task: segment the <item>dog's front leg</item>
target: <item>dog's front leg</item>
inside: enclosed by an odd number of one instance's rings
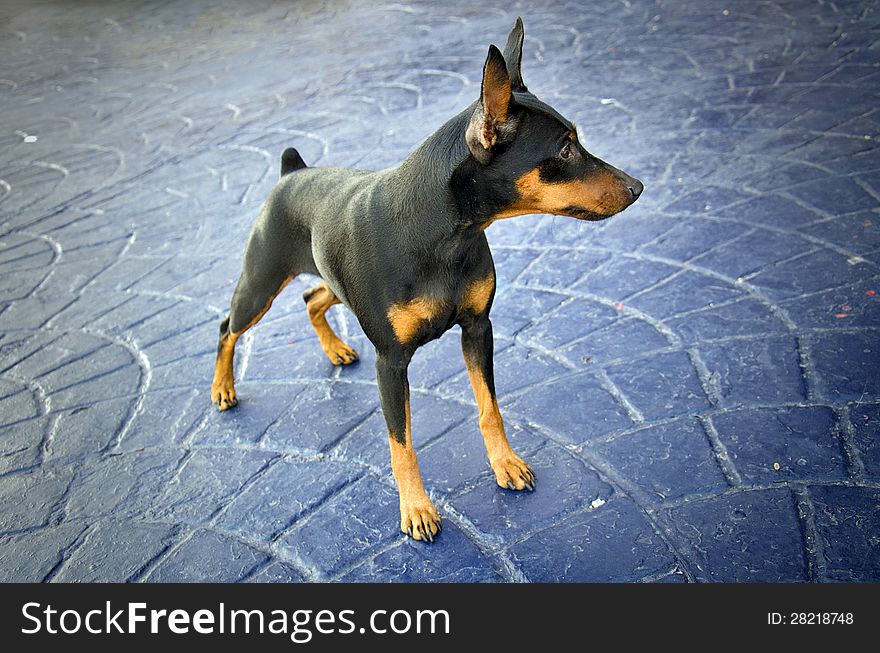
[[[495,474],[497,485],[512,490],[534,490],[536,478],[530,467],[513,451],[507,439],[498,405],[494,383],[493,358],[493,339],[492,326],[488,316],[484,314],[462,322],[462,350],[467,370],[479,410],[479,422],[491,466]]]
[[[377,375],[381,404],[388,428],[392,468],[398,488],[400,503],[400,529],[417,540],[433,542],[434,537],[440,530],[440,517],[424,488],[418,466],[416,455],[412,445],[409,388],[407,374],[408,359],[401,354],[394,353],[390,355],[378,354],[377,359]]]

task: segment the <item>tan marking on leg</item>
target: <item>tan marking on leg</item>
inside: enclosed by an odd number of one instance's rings
[[[404,445],[397,441],[392,434],[389,434],[392,470],[398,487],[400,506],[400,525],[401,531],[420,541],[433,541],[434,536],[441,530],[440,517],[424,488],[415,452],[412,446],[409,398],[405,406],[406,421]]]
[[[495,474],[497,484],[502,488],[519,490],[534,489],[535,476],[529,466],[512,449],[507,439],[496,397],[492,395],[478,365],[466,358],[467,371],[479,409],[479,422],[490,463]]]
[[[573,206],[605,216],[610,216],[623,210],[632,203],[632,194],[622,181],[609,172],[603,171],[591,175],[587,178],[560,183],[546,183],[540,180],[540,171],[536,168],[521,176],[515,183],[519,197],[512,205],[492,216],[491,221],[527,214],[544,213],[567,216],[566,209]]]
[[[358,360],[358,354],[355,350],[340,339],[330,326],[326,319],[325,314],[329,307],[341,303],[337,297],[324,282],[307,293],[309,297],[306,304],[310,321],[318,336],[322,348],[333,365],[346,365]]]
[[[461,307],[466,310],[478,315],[484,312],[489,302],[495,287],[495,279],[494,274],[490,273],[486,278],[474,281],[466,290],[461,302]]]
[[[420,297],[404,303],[394,304],[390,307],[387,313],[388,318],[397,339],[402,345],[410,342],[415,336],[423,324],[437,317],[445,309],[445,303],[426,297]]]
[[[220,412],[237,405],[237,398],[234,388],[233,365],[234,350],[238,335],[228,333],[223,338],[219,346],[211,392],[211,403],[217,403]]]
[[[224,411],[237,405],[237,398],[234,387],[234,376],[233,363],[235,346],[240,336],[258,322],[270,308],[274,300],[280,293],[293,277],[289,276],[282,282],[280,286],[268,300],[263,309],[239,332],[228,332],[222,339],[219,346],[215,366],[215,370],[211,392],[211,403],[217,403],[220,411]]]

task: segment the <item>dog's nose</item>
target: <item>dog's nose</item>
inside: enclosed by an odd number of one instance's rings
[[[644,188],[643,183],[636,179],[633,179],[631,184],[628,187],[633,196],[633,201],[637,200]]]

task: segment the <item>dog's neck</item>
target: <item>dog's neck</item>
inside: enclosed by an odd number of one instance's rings
[[[476,104],[472,104],[441,127],[424,141],[413,153],[391,172],[390,181],[395,190],[392,211],[405,225],[442,234],[462,236],[468,234],[477,235],[490,223],[492,214],[501,200],[493,195],[490,183],[482,183],[483,166],[475,160],[468,150],[465,133]]]

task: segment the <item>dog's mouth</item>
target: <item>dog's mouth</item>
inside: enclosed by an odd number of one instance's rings
[[[604,214],[575,206],[570,206],[563,209],[562,214],[581,220],[594,221],[600,221],[612,217],[615,213]]]

